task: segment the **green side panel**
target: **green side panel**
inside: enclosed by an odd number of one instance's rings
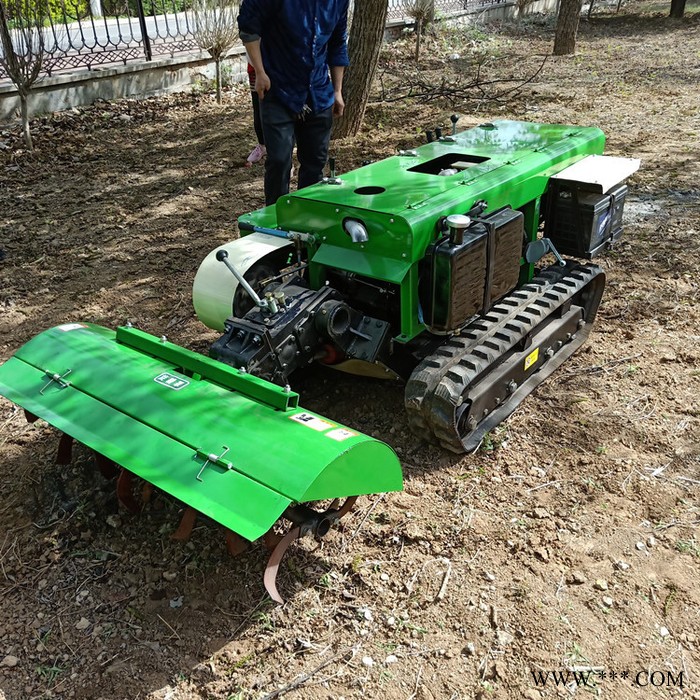
[[[205,470],[201,482],[195,479],[203,463],[191,448],[128,416],[71,386],[46,390],[43,395],[38,392],[48,381],[46,374],[15,357],[0,367],[0,394],[82,443],[88,446],[166,492],[250,540],[255,540],[268,530],[291,502],[289,499],[236,471],[212,468]]]
[[[0,367],[0,393],[53,425],[251,540],[265,532],[289,503],[397,490],[403,488],[400,465],[392,449],[383,443],[296,406],[279,404],[280,388],[211,360],[191,368],[196,358],[174,345],[128,328],[115,332],[89,324],[66,324],[43,332],[23,346],[10,361]],[[218,456],[228,449],[219,461],[206,463],[207,455]],[[50,381],[53,374],[65,376],[61,381]],[[123,338],[141,349],[117,340]],[[221,382],[206,379],[213,374]],[[232,382],[229,373],[238,374]]]
[[[338,268],[390,282],[400,284],[411,267],[411,263],[407,261],[392,260],[388,257],[382,257],[359,250],[350,250],[327,244],[322,244],[312,259],[313,265],[323,265],[333,268]]]

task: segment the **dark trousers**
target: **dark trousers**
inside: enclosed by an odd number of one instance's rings
[[[264,184],[266,205],[274,204],[278,198],[288,193],[294,143],[296,141],[299,164],[298,188],[302,189],[321,180],[328,153],[328,147],[332,122],[332,107],[317,114],[310,114],[301,119],[281,103],[268,95],[260,103],[260,111],[267,154],[265,164]]]
[[[259,144],[263,145],[265,144],[260,114],[260,103],[258,95],[255,90],[251,90],[251,95],[253,110],[253,122],[255,134]]]

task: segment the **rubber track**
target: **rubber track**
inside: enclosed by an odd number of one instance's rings
[[[417,434],[454,452],[464,452],[463,438],[457,433],[455,413],[469,386],[488,371],[490,367],[499,363],[516,344],[530,333],[559,307],[580,292],[603,272],[597,266],[568,263],[566,267],[554,266],[545,269],[528,283],[510,293],[491,308],[488,313],[465,328],[459,336],[454,336],[433,354],[425,358],[416,368],[407,382],[405,395],[409,424]],[[595,308],[586,310],[585,316],[589,323],[593,319],[598,304]]]

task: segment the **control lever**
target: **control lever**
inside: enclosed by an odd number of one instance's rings
[[[328,160],[329,170],[329,176],[322,178],[321,182],[325,184],[338,185],[342,184],[342,180],[336,176],[335,167],[335,158],[331,156]]]
[[[566,263],[557,250],[552,242],[549,238],[541,238],[528,244],[525,251],[525,258],[528,263],[534,263],[540,260],[543,256],[549,252],[553,254],[560,266],[565,267]]]
[[[228,252],[224,249],[219,249],[216,254],[217,261],[224,263],[253,301],[255,305],[264,311],[275,313],[277,310],[276,304],[269,303],[273,300],[261,299],[255,291],[228,259]]]
[[[452,124],[452,135],[456,135],[456,131],[457,123],[459,119],[459,116],[455,114],[450,115],[450,120]]]

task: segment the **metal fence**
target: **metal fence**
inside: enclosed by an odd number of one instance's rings
[[[14,38],[15,52],[26,51],[26,24],[34,22],[33,32],[38,33],[37,27],[43,25],[42,38],[44,59],[41,73],[46,75],[78,69],[92,69],[106,65],[125,64],[129,61],[150,60],[159,56],[170,56],[198,49],[193,33],[193,16],[185,7],[182,0],[102,0],[43,0],[23,0],[6,4],[5,16],[9,35]],[[12,8],[26,9],[31,2],[37,2],[31,16],[13,16]],[[0,62],[0,80],[9,77]],[[0,59],[4,53],[0,44]],[[37,16],[42,19],[37,26]]]
[[[47,75],[74,70],[89,70],[110,65],[125,64],[130,61],[149,61],[158,57],[171,56],[196,50],[198,46],[194,38],[194,23],[189,0],[0,0],[0,21],[5,21],[10,34],[15,36],[15,51],[22,46],[21,23],[27,19],[13,15],[13,6],[20,13],[30,6],[41,19],[44,58],[42,74]],[[451,16],[473,12],[504,4],[508,0],[435,0],[435,11],[438,16]],[[410,19],[411,0],[389,0],[388,20]],[[0,83],[9,78],[0,61]],[[0,59],[3,50],[0,42]]]
[[[469,14],[490,8],[508,4],[510,0],[434,0],[434,11],[436,16],[450,17],[463,14]],[[410,8],[412,4],[411,0],[389,0],[388,11],[388,20],[406,19],[410,19]]]

